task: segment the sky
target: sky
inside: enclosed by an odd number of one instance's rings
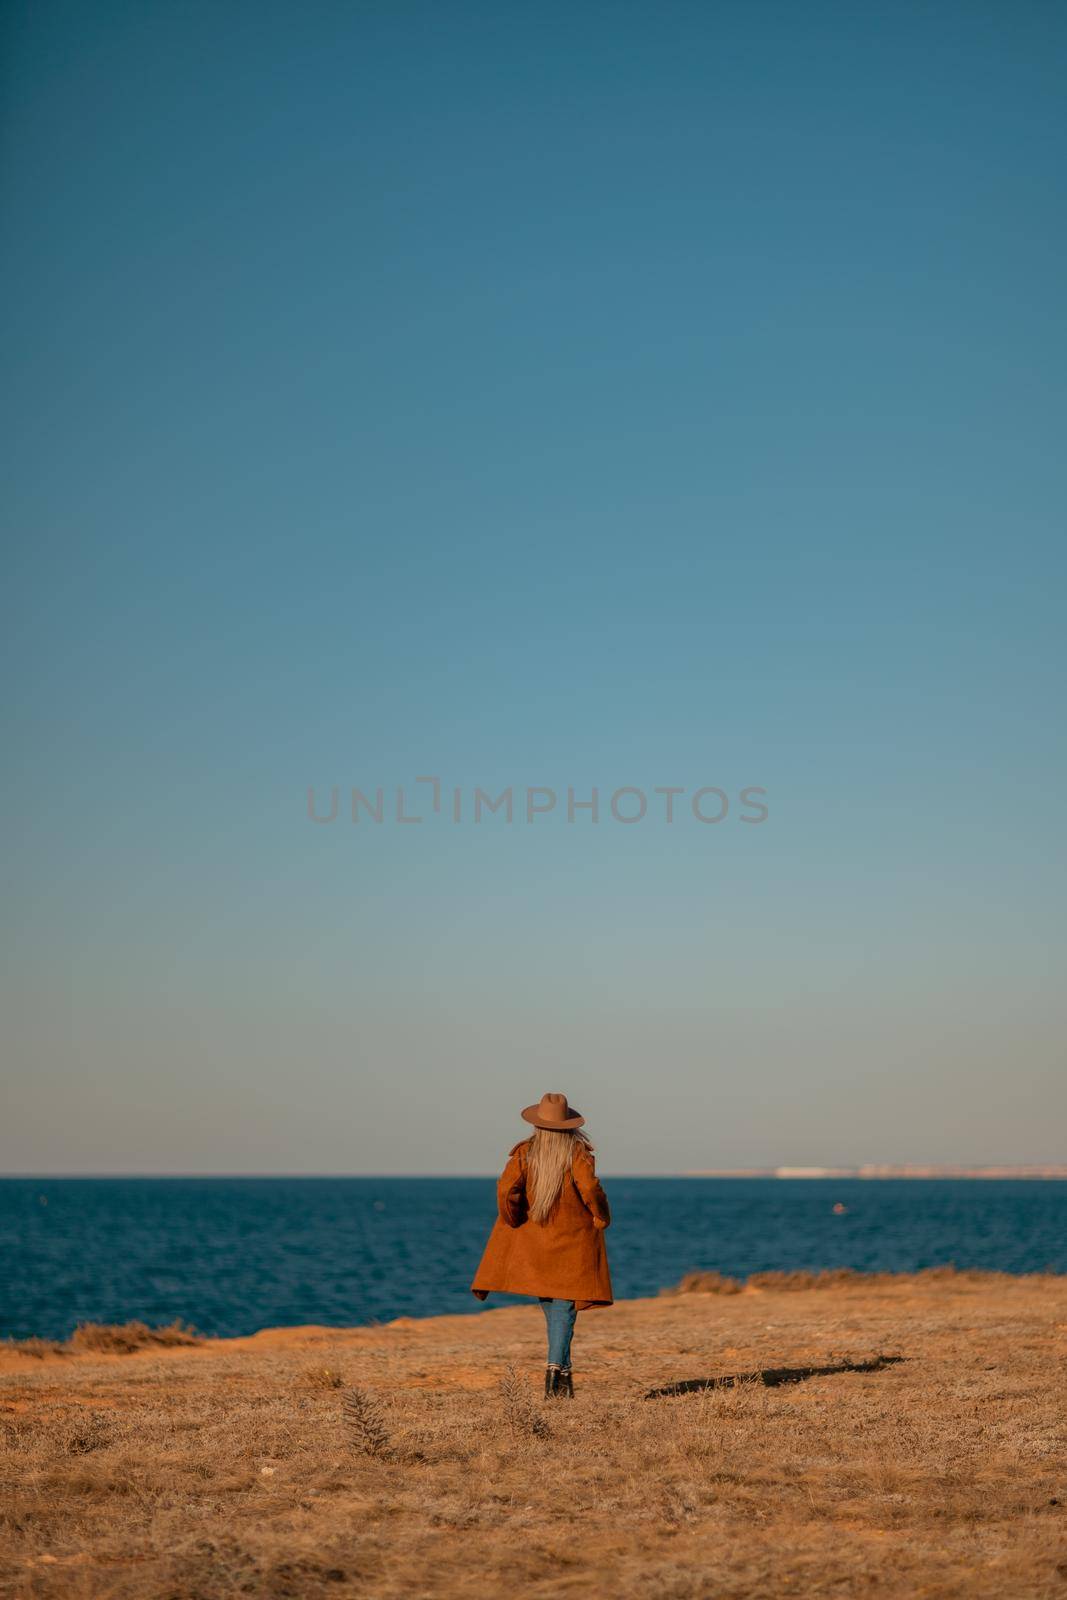
[[[517,1111],[551,1089],[583,1110],[606,1174],[756,1165],[1064,1161],[1064,479],[1067,12],[1046,3],[589,3],[23,3],[4,8],[0,222],[4,238],[3,943],[0,1171],[12,1173],[491,1173],[524,1130]],[[700,789],[726,796],[721,822],[692,814]],[[473,821],[475,789],[515,804]],[[381,823],[350,798],[383,789]]]

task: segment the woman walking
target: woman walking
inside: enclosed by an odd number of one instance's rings
[[[577,1311],[612,1304],[612,1292],[603,1232],[611,1222],[607,1198],[595,1174],[592,1143],[580,1130],[585,1120],[560,1093],[546,1093],[538,1104],[524,1108],[520,1116],[535,1128],[533,1136],[514,1146],[497,1186],[498,1215],[471,1289],[483,1301],[491,1291],[538,1297],[546,1317],[548,1341],[544,1396],[574,1398],[570,1348]]]

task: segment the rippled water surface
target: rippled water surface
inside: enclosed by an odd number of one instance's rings
[[[301,1323],[349,1325],[407,1315],[478,1311],[467,1289],[494,1215],[494,1182],[489,1179],[0,1179],[0,1335],[63,1337],[81,1320],[166,1322],[180,1317],[207,1333],[226,1335]],[[606,1238],[617,1297],[652,1294],[694,1267],[741,1275],[760,1270],[850,1266],[863,1269],[908,1270],[946,1263],[1012,1271],[1067,1270],[1067,1183],[965,1180],[847,1181],[605,1178],[615,1220]]]

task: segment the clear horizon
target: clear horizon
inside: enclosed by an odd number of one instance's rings
[[[1067,1179],[1067,1164],[991,1164],[987,1169],[979,1166],[958,1171],[955,1163],[911,1174],[905,1171],[865,1173],[856,1170],[798,1171],[779,1172],[772,1168],[757,1170],[634,1171],[599,1168],[605,1179],[651,1179],[742,1180],[808,1183],[902,1181],[1040,1181],[1060,1182]],[[483,1171],[427,1172],[199,1171],[8,1171],[0,1173],[0,1181],[159,1180],[319,1180],[365,1179],[369,1181],[458,1179],[495,1180],[499,1174],[496,1169]],[[1010,1168],[1000,1175],[1000,1165]]]
[[[585,1114],[605,1173],[820,1163],[1048,1164],[1065,1158],[1064,536],[1067,11],[1043,7],[773,5],[487,8],[468,3],[147,7],[62,0],[0,18],[6,124],[0,166],[9,465],[4,615],[1,1169],[183,1172],[498,1171],[531,1099],[562,1089]],[[536,808],[453,820],[451,794],[512,787]],[[349,818],[349,790],[382,787],[383,822]],[[324,803],[342,793],[335,823],[308,819],[308,788]],[[765,790],[766,821],[745,822],[740,795]],[[599,787],[601,815],[566,808]],[[657,789],[685,789],[672,823]]]

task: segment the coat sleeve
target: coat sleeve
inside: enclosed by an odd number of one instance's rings
[[[518,1146],[511,1153],[497,1184],[498,1213],[501,1220],[509,1227],[518,1227],[525,1218],[525,1176],[524,1169]]]
[[[595,1228],[603,1229],[609,1226],[611,1218],[607,1197],[596,1176],[593,1157],[582,1151],[576,1155],[572,1168],[572,1175],[582,1201],[590,1212]]]

